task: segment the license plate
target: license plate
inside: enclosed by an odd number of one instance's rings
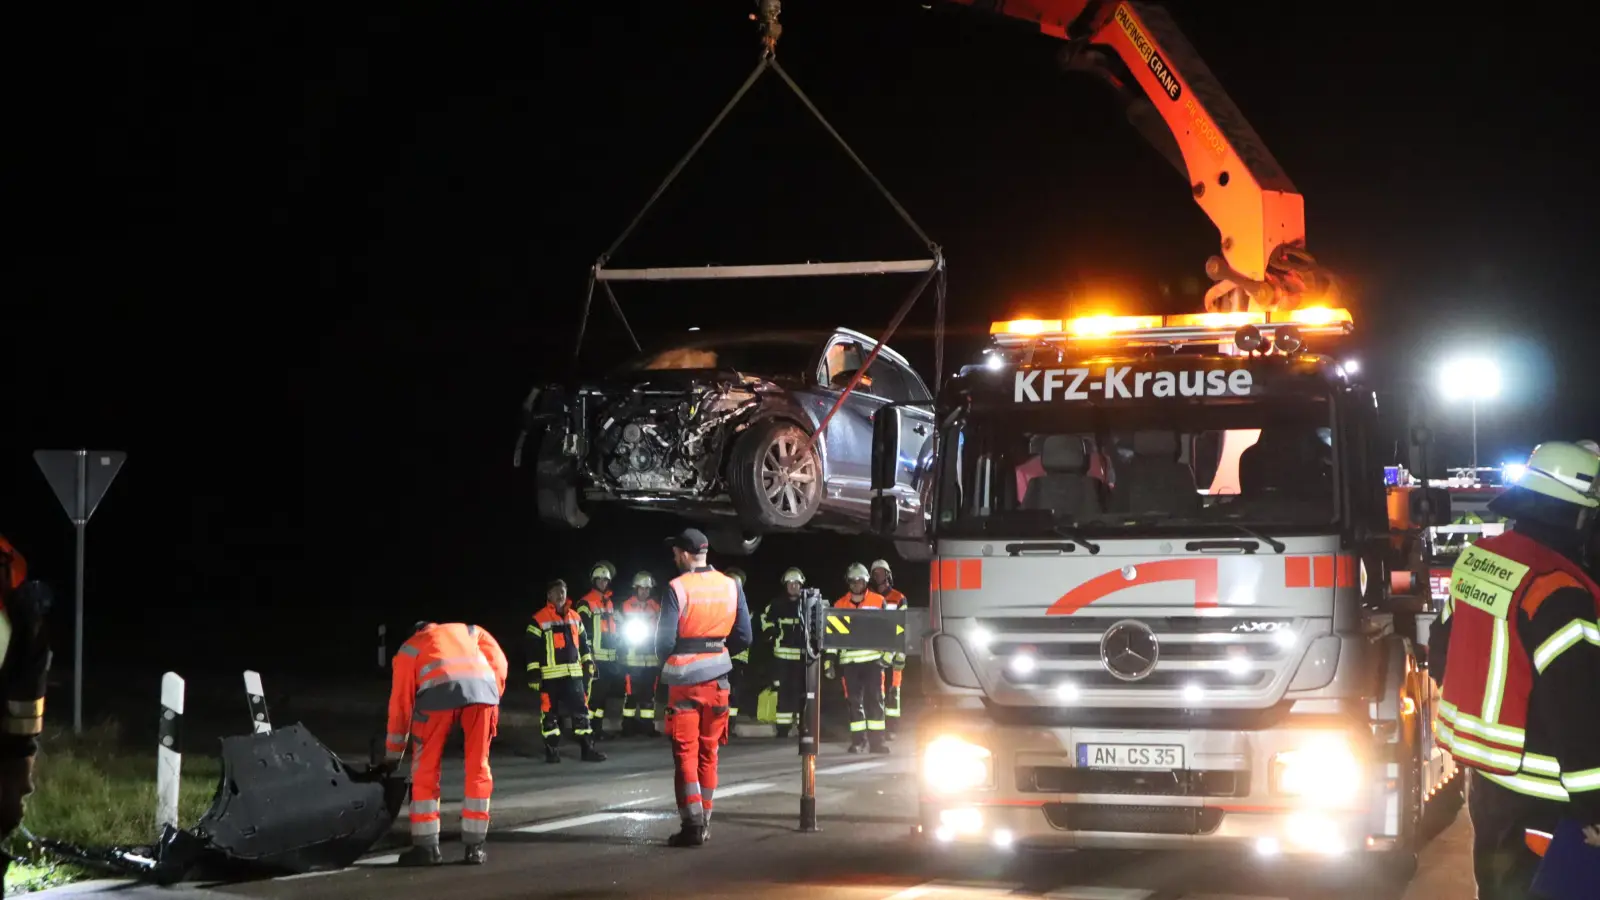
[[[1078,744],[1078,766],[1083,768],[1131,770],[1180,770],[1184,768],[1184,747],[1179,745],[1105,744]]]

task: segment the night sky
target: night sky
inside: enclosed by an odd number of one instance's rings
[[[36,447],[123,448],[131,457],[89,528],[89,653],[102,694],[126,671],[371,666],[374,626],[426,616],[484,621],[512,643],[550,575],[579,580],[596,555],[667,574],[668,517],[607,516],[579,535],[539,531],[528,486],[509,465],[521,398],[534,381],[568,371],[586,271],[756,63],[757,40],[746,0],[611,3],[261,7],[127,5],[86,13],[52,6],[51,53],[28,84],[10,130],[22,244],[4,313],[10,409],[0,439],[0,525],[70,603],[71,529],[30,458]],[[1198,49],[1306,197],[1310,249],[1351,283],[1369,371],[1387,386],[1425,379],[1448,351],[1492,352],[1506,365],[1506,396],[1480,411],[1482,458],[1499,462],[1543,439],[1597,436],[1592,265],[1596,180],[1580,105],[1590,77],[1584,55],[1501,40],[1460,4],[1236,3],[1168,3]],[[1218,235],[1175,172],[1129,127],[1102,84],[1057,70],[1058,43],[1008,19],[909,0],[789,0],[779,59],[948,255],[950,361],[970,360],[990,319],[1111,301],[1127,312],[1196,311]],[[917,258],[924,250],[776,78],[764,79],[619,253],[615,266]],[[885,278],[795,283],[624,285],[618,291],[636,332],[663,335],[696,325],[884,328],[909,281]],[[770,544],[746,565],[764,599],[784,567],[798,561],[832,594],[847,562],[888,552],[874,541],[798,538]],[[588,365],[620,361],[631,347],[602,305],[583,349]],[[931,376],[931,296],[895,343]],[[1447,422],[1451,462],[1466,464],[1466,417]],[[923,595],[926,570],[903,564],[902,586]],[[59,615],[58,648],[70,648],[70,616]]]

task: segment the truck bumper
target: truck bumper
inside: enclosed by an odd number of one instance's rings
[[[1098,848],[1143,850],[1248,848],[1266,855],[1295,854],[1338,855],[1349,852],[1393,849],[1400,829],[1402,791],[1397,764],[1373,758],[1372,738],[1336,724],[1255,731],[1008,727],[934,722],[919,735],[920,823],[922,834],[944,842],[1012,847]],[[990,750],[992,788],[949,791],[927,745],[952,734]],[[1182,769],[1137,770],[1098,768],[1080,753],[1080,744],[1183,748]],[[1298,796],[1279,789],[1287,781],[1296,781],[1307,790]]]

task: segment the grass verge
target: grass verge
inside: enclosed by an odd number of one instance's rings
[[[153,751],[131,752],[121,745],[119,730],[114,721],[86,729],[81,735],[51,729],[43,735],[35,773],[36,791],[28,797],[24,824],[33,834],[91,847],[152,843],[155,838],[156,759]],[[209,807],[221,769],[217,758],[186,754],[183,759],[179,805],[180,826],[192,825]],[[44,889],[93,875],[75,866],[56,864],[48,860],[13,863],[6,878],[6,896]]]

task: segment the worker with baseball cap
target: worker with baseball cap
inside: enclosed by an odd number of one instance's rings
[[[1443,685],[1436,729],[1438,740],[1471,774],[1468,805],[1474,833],[1474,866],[1480,900],[1527,897],[1540,858],[1525,843],[1526,828],[1551,833],[1562,818],[1577,819],[1590,842],[1600,846],[1600,720],[1593,715],[1593,692],[1600,683],[1600,587],[1582,568],[1600,504],[1600,454],[1575,443],[1547,442],[1534,448],[1521,478],[1489,504],[1490,511],[1511,521],[1504,533],[1482,538],[1464,549],[1453,567],[1447,603],[1429,637],[1430,672]]]
[[[707,562],[708,540],[698,529],[690,528],[667,541],[679,574],[664,593],[656,639],[656,654],[665,659],[660,678],[667,688],[666,732],[670,738],[675,761],[675,791],[682,827],[668,842],[674,847],[699,846],[708,839],[713,800],[718,778],[718,750],[727,740],[732,656],[748,648],[753,638],[744,588],[737,581],[713,569]]]

